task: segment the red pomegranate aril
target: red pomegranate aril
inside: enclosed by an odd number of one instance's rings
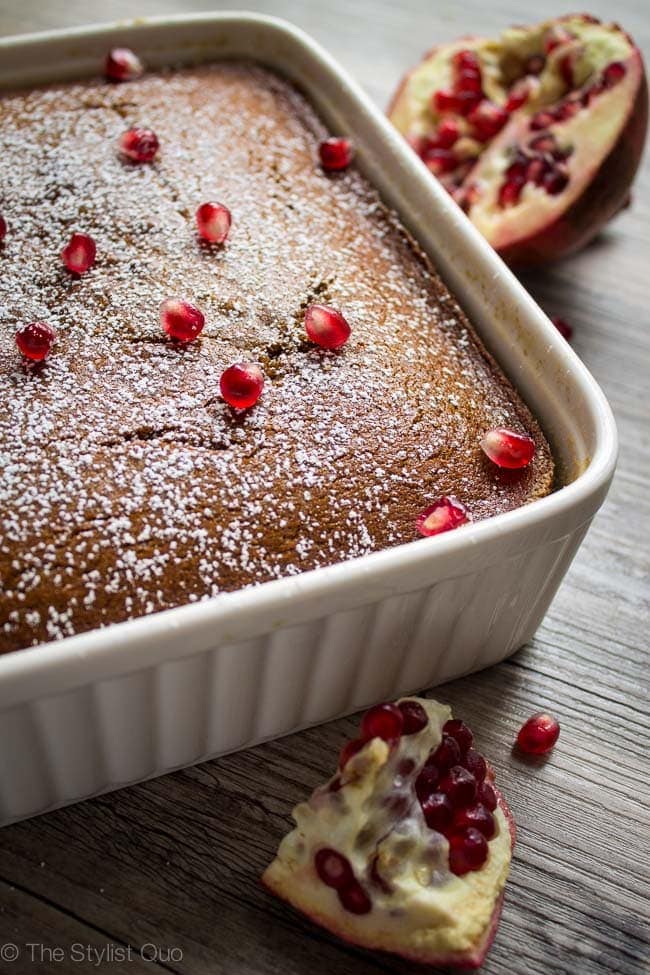
[[[0,213],[0,242],[4,241],[7,231],[7,225],[5,220]]]
[[[130,81],[136,79],[142,75],[144,71],[143,64],[136,54],[130,49],[126,48],[114,48],[108,52],[105,64],[105,75],[107,79],[116,82],[121,82]]]
[[[464,505],[455,498],[451,497],[442,497],[421,512],[416,520],[416,528],[421,535],[429,537],[458,528],[470,520],[468,512]]]
[[[508,96],[504,108],[508,114],[516,110],[528,101],[531,93],[531,83],[528,78],[524,78],[513,84],[508,93]]]
[[[425,152],[423,156],[423,160],[427,166],[434,175],[441,175],[452,171],[456,168],[458,161],[456,157],[450,149],[434,147]]]
[[[491,812],[480,802],[473,805],[456,811],[453,821],[453,830],[459,832],[469,828],[476,828],[489,840],[494,836],[495,830],[495,822]]]
[[[498,196],[498,201],[500,206],[505,207],[513,206],[519,201],[523,187],[525,183],[525,175],[517,175],[509,177],[500,188]]]
[[[568,184],[569,180],[568,174],[558,169],[555,169],[545,175],[543,181],[543,186],[547,193],[551,195],[557,195],[562,192]]]
[[[463,766],[473,775],[477,782],[484,781],[487,771],[487,764],[482,755],[472,748],[469,748],[462,761]]]
[[[85,234],[75,233],[61,252],[61,257],[67,269],[71,272],[79,275],[83,274],[91,268],[95,262],[96,258],[96,244],[92,237]]]
[[[421,803],[437,790],[440,777],[439,770],[433,765],[425,765],[419,774],[415,782],[415,791]]]
[[[207,202],[199,205],[195,216],[199,234],[205,241],[215,244],[222,244],[228,236],[231,227],[232,219],[229,209],[221,203]]]
[[[119,143],[121,153],[130,160],[137,163],[147,163],[153,161],[159,149],[159,141],[156,135],[152,130],[145,128],[134,128],[127,131],[121,136]]]
[[[319,156],[321,165],[325,171],[340,171],[346,169],[351,163],[353,156],[353,147],[350,140],[342,137],[330,137],[319,144]]]
[[[403,722],[403,735],[409,735],[417,733],[427,726],[428,722],[428,718],[425,710],[417,701],[406,701],[400,703],[398,706],[402,714]]]
[[[522,752],[532,755],[543,755],[550,751],[557,741],[560,733],[560,725],[554,717],[546,712],[540,712],[531,716],[522,726],[517,736],[517,745]]]
[[[359,883],[356,880],[347,886],[338,890],[339,899],[343,907],[351,913],[359,915],[368,913],[371,909],[372,905],[368,896]]]
[[[627,70],[625,64],[619,61],[610,63],[603,71],[602,79],[604,86],[608,89],[613,87],[623,79]]]
[[[573,333],[573,329],[571,325],[562,318],[557,316],[552,318],[552,321],[556,328],[567,341],[571,340]]]
[[[160,308],[160,321],[165,332],[173,339],[182,343],[190,342],[197,338],[204,326],[205,322],[204,315],[199,309],[182,299],[170,298],[162,302]]]
[[[458,76],[455,82],[454,89],[456,93],[469,93],[478,95],[482,95],[483,91],[482,81],[480,73],[475,71],[461,71]]]
[[[478,56],[475,51],[468,49],[463,49],[454,53],[452,57],[452,64],[457,71],[469,70],[480,71],[480,62]]]
[[[497,807],[497,796],[493,786],[489,783],[485,781],[479,783],[477,791],[477,800],[490,811],[493,812]]]
[[[220,377],[220,389],[222,397],[229,406],[238,409],[249,409],[259,400],[264,386],[264,375],[260,367],[255,364],[247,362],[240,362],[232,365],[225,370]]]
[[[343,770],[351,758],[355,755],[367,744],[367,740],[364,738],[357,738],[346,743],[342,748],[339,757],[339,768]]]
[[[475,777],[466,769],[460,765],[455,765],[450,768],[439,784],[440,791],[446,794],[454,807],[465,806],[475,801],[477,792],[477,783]]]
[[[507,469],[518,469],[528,466],[534,457],[536,448],[534,440],[526,434],[521,434],[505,428],[497,428],[487,432],[481,440],[480,445],[485,454],[496,466]]]
[[[435,141],[438,147],[445,149],[450,149],[460,136],[460,127],[456,121],[448,118],[442,120],[435,134]]]
[[[346,857],[331,848],[322,848],[316,852],[314,859],[315,867],[319,877],[324,884],[335,889],[340,889],[348,886],[354,882],[354,875],[350,864]]]
[[[440,89],[433,94],[433,106],[436,111],[440,113],[450,112],[454,112],[458,111],[459,102],[455,92],[448,89]]]
[[[443,726],[443,733],[449,735],[455,739],[458,744],[462,754],[466,753],[471,747],[473,742],[473,735],[469,727],[461,719],[449,719]]]
[[[351,329],[343,315],[332,307],[314,304],[307,308],[304,322],[307,335],[312,342],[326,349],[337,349],[344,345],[350,337]]]
[[[535,115],[532,119],[530,125],[531,130],[536,131],[546,129],[555,123],[556,119],[550,111],[546,110],[542,110]]]
[[[474,136],[480,141],[484,142],[494,137],[504,126],[508,120],[508,114],[506,110],[498,105],[486,99],[478,104],[467,117],[467,121],[472,127]]]
[[[15,341],[19,350],[25,358],[35,362],[44,360],[49,353],[56,337],[55,331],[46,322],[32,322],[18,329],[15,334]]]
[[[529,162],[526,171],[526,182],[531,182],[537,185],[541,185],[548,168],[548,165],[545,160],[539,157],[536,157]]]
[[[555,135],[549,132],[545,132],[533,137],[528,144],[529,149],[541,153],[547,152],[552,154],[557,148],[557,141]]]
[[[387,741],[399,738],[402,732],[404,722],[402,712],[396,704],[380,704],[368,710],[361,721],[361,736],[368,740],[377,737]]]
[[[441,792],[434,792],[424,799],[421,803],[422,812],[428,827],[439,832],[445,832],[451,824],[453,816],[453,807],[449,797]]]
[[[443,733],[442,740],[436,749],[432,753],[427,760],[427,764],[433,764],[442,772],[455,765],[459,764],[461,757],[460,747],[453,737]]]
[[[481,868],[487,859],[489,852],[488,843],[485,837],[478,829],[471,827],[450,836],[449,862],[450,870],[456,875],[461,876]]]

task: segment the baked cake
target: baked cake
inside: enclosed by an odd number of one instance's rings
[[[552,455],[536,421],[484,348],[436,273],[354,165],[337,174],[324,172],[317,149],[328,133],[304,97],[283,79],[252,63],[219,64],[150,75],[120,86],[99,80],[7,93],[0,100],[0,209],[8,229],[0,250],[0,527],[0,650],[7,652],[351,558],[418,538],[418,514],[439,498],[456,497],[475,521],[512,509],[552,490]],[[479,444],[486,431],[502,426],[532,437],[536,453],[526,468],[506,473],[488,459]],[[220,396],[220,376],[226,367],[241,360],[257,363],[266,378],[263,394],[252,410],[233,410]],[[339,309],[353,330],[344,348],[329,352],[307,340],[304,311],[313,303]],[[193,343],[176,344],[160,329],[159,304],[169,297],[188,300],[205,314],[205,329]],[[232,229],[224,246],[207,245],[196,236],[195,211],[209,199],[223,202],[232,212]],[[45,363],[29,363],[16,348],[15,331],[31,321],[47,322],[58,337]],[[161,149],[151,164],[127,162],[116,147],[124,131],[143,124],[157,133]],[[97,246],[97,261],[86,275],[72,275],[61,262],[61,250],[74,231],[91,235]]]

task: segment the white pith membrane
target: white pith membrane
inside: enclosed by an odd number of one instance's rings
[[[580,197],[615,144],[627,121],[644,72],[637,50],[619,27],[592,22],[588,17],[578,15],[529,27],[508,28],[498,39],[466,39],[434,49],[407,77],[389,112],[392,123],[412,142],[423,137],[433,137],[442,119],[452,118],[461,126],[461,138],[451,149],[464,159],[456,169],[439,177],[477,227],[496,249],[530,237],[548,225]],[[512,112],[509,121],[491,141],[480,142],[471,137],[471,124],[458,114],[437,112],[431,100],[435,92],[453,87],[454,73],[452,58],[459,51],[474,51],[480,59],[484,96],[497,105],[505,107],[511,87],[522,78],[528,78],[531,89],[527,102]],[[499,203],[499,192],[518,147],[526,151],[531,140],[542,134],[551,133],[560,149],[571,153],[558,167],[570,176],[566,187],[555,195],[531,181],[526,182],[516,203],[504,206]],[[614,62],[623,62],[626,71],[621,80],[595,97],[570,118],[553,123],[541,129],[531,129],[531,121],[541,109],[557,107],[568,96],[584,92],[601,79],[604,69]],[[576,36],[545,54],[544,43],[550,29],[559,27]],[[525,74],[526,60],[538,54],[546,59],[540,75]],[[562,61],[569,56],[574,84],[568,85],[562,74]]]
[[[402,736],[393,748],[380,738],[373,738],[347,762],[343,770],[292,810],[296,826],[281,842],[276,858],[262,877],[266,886],[324,927],[359,946],[398,953],[423,963],[477,964],[493,935],[511,858],[512,838],[500,797],[494,813],[495,834],[488,844],[488,857],[482,868],[456,877],[448,868],[448,839],[427,826],[413,785],[431,751],[441,742],[443,724],[452,717],[449,708],[434,701],[415,698],[403,698],[417,701],[426,711],[429,723],[418,733]],[[323,883],[315,867],[315,855],[325,847],[344,855],[373,906],[367,913],[356,915],[343,908],[336,890]],[[399,773],[398,766],[410,758],[415,766],[408,776]],[[330,789],[340,773],[341,788]]]

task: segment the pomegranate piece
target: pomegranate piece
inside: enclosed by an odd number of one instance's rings
[[[463,755],[471,748],[473,741],[473,735],[470,729],[462,720],[457,719],[453,719],[446,722],[443,728],[443,733],[448,735],[455,739],[459,746],[461,755]]]
[[[451,871],[458,876],[462,876],[483,866],[488,856],[488,842],[482,832],[475,828],[470,827],[457,834],[453,834],[450,838],[449,862]]]
[[[96,258],[96,244],[92,237],[88,235],[79,233],[75,233],[61,252],[61,257],[67,269],[72,273],[80,275],[88,271],[94,265]]]
[[[463,766],[441,770],[431,761],[446,749],[458,754],[460,745],[442,729],[447,728],[459,736],[466,754],[471,751],[472,731],[461,721],[453,719],[449,709],[431,700],[408,698],[370,709],[362,718],[359,737],[344,748],[340,771],[293,810],[296,827],[281,843],[276,858],[264,874],[264,885],[331,931],[356,945],[395,953],[430,966],[475,967],[481,963],[495,930],[514,838],[512,818],[488,771],[489,782],[478,784]],[[417,718],[409,735],[409,716]],[[426,937],[429,926],[436,936]],[[401,734],[393,734],[402,721]],[[358,760],[352,758],[363,748]]]
[[[402,712],[396,704],[381,704],[370,709],[364,716],[361,723],[361,736],[368,740],[378,737],[386,741],[399,738],[402,732],[404,721]]]
[[[314,859],[316,871],[323,883],[335,889],[341,889],[353,883],[354,877],[349,861],[338,852],[330,848],[322,848],[316,852]]]
[[[463,504],[454,497],[442,497],[421,512],[416,521],[416,528],[421,535],[428,537],[452,530],[470,521],[469,513]]]
[[[220,390],[223,398],[231,407],[239,409],[249,409],[259,400],[264,386],[264,376],[262,370],[256,364],[245,362],[240,362],[232,365],[223,372],[220,378]]]
[[[403,735],[409,735],[414,734],[419,732],[427,726],[428,722],[427,714],[423,707],[417,701],[407,700],[402,702],[398,705],[402,714],[403,722]]]
[[[319,146],[319,156],[321,165],[324,170],[330,172],[345,170],[351,163],[353,158],[354,152],[352,143],[349,139],[340,137],[331,137],[321,142]]]
[[[0,213],[0,242],[4,241],[7,231],[7,225],[4,217]]]
[[[136,163],[148,163],[153,161],[159,151],[159,141],[156,135],[152,130],[145,128],[134,128],[124,132],[119,141],[119,147],[123,156]]]
[[[105,75],[108,80],[115,82],[121,82],[130,81],[138,78],[143,74],[144,70],[143,64],[137,55],[130,48],[113,48],[109,52],[106,58],[105,65]]]
[[[648,111],[647,87],[641,54],[629,36],[616,24],[593,23],[592,18],[580,14],[554,19],[492,39],[471,38],[471,48],[454,44],[437,45],[402,81],[388,110],[391,121],[407,137],[416,132],[421,155],[432,172],[499,254],[513,267],[529,267],[555,261],[587,244],[623,205],[639,165],[646,134]],[[564,157],[555,154],[549,159],[527,150],[531,137],[554,134],[568,151]],[[442,120],[459,121],[462,133],[450,144],[442,143],[437,134]],[[462,149],[469,139],[475,144],[473,165],[467,165]],[[489,99],[483,88],[481,62],[490,64]],[[526,153],[528,167],[509,169],[516,152]],[[443,88],[435,83],[442,76],[452,79]]]
[[[207,202],[199,205],[195,216],[198,232],[201,238],[210,243],[217,244],[222,244],[228,236],[231,227],[232,219],[230,210],[221,203]]]
[[[480,442],[481,448],[489,459],[498,467],[506,469],[520,469],[529,465],[535,454],[535,442],[530,436],[503,428],[497,428],[487,432]]]
[[[47,357],[56,338],[56,334],[53,328],[44,322],[32,322],[18,329],[15,334],[15,341],[19,350],[25,358],[35,362],[42,361]]]
[[[573,333],[573,328],[565,319],[556,316],[551,319],[556,328],[567,341],[571,340]]]
[[[540,712],[533,715],[522,725],[517,736],[517,746],[523,753],[531,755],[542,755],[551,751],[558,739],[560,732],[560,726],[557,720],[551,715],[545,712]]]
[[[196,307],[184,300],[175,298],[169,298],[162,302],[160,308],[160,321],[165,332],[174,340],[181,343],[187,343],[195,340],[203,329],[205,322],[204,314]]]
[[[335,309],[328,306],[313,304],[306,309],[304,324],[308,338],[317,345],[330,350],[337,349],[344,345],[350,337],[351,329],[343,315]]]

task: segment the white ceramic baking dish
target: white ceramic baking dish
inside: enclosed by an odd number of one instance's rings
[[[108,47],[124,43],[142,54],[150,66],[242,56],[256,59],[292,78],[306,93],[333,131],[353,134],[361,167],[431,256],[491,350],[538,417],[553,446],[566,485],[547,498],[454,533],[410,543],[348,562],[35,648],[0,657],[0,822],[6,823],[335,717],[379,700],[442,682],[500,661],[532,637],[609,486],[616,460],[616,430],[607,402],[591,376],[522,287],[433,180],[364,93],[317,44],[288,24],[261,16],[224,13],[142,21],[0,40],[0,88],[96,74]]]

